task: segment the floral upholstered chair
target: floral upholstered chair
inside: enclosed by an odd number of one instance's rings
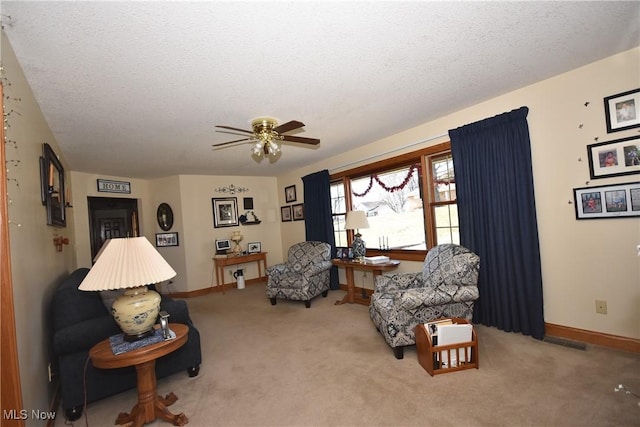
[[[479,256],[466,248],[455,244],[442,244],[429,250],[421,273],[403,273],[377,276],[374,290],[369,307],[370,316],[377,329],[392,348],[397,359],[402,359],[404,346],[415,344],[414,328],[419,324],[445,317],[457,317],[471,320],[474,302],[479,296],[477,285],[479,270]]]
[[[305,301],[305,307],[310,308],[311,299],[320,294],[326,297],[329,289],[329,271],[332,265],[331,260],[331,246],[327,243],[316,241],[307,241],[291,245],[288,252],[288,260],[284,263],[267,267],[268,280],[266,289],[272,305],[276,305],[277,298]]]

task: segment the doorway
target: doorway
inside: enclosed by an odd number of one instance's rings
[[[91,253],[92,261],[98,253],[105,241],[112,238],[129,237],[137,237],[139,228],[138,225],[138,199],[120,198],[94,197],[88,197],[89,223],[90,231]]]

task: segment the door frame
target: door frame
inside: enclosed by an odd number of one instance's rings
[[[138,210],[138,199],[118,197],[106,197],[88,196],[87,199],[91,257],[93,259],[100,249],[99,244],[96,240],[96,231],[93,227],[97,227],[95,216],[95,212],[104,211],[125,210],[127,219],[131,218],[132,222],[125,221],[127,234],[131,237],[136,237],[139,235]]]
[[[7,184],[7,170],[3,166],[0,170],[0,192],[3,196],[0,205],[0,340],[2,344],[0,348],[0,407],[3,411],[13,409],[18,411],[23,408],[21,382],[19,369],[17,340],[16,332],[10,247]],[[21,427],[25,425],[24,420],[16,419],[12,420],[3,420],[2,425]],[[5,165],[5,145],[3,142],[0,146],[0,164]],[[4,141],[4,127],[0,125],[0,141]],[[3,91],[3,86],[0,82],[0,99],[4,100]]]

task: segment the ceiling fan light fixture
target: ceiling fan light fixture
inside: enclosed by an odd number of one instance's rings
[[[285,133],[304,127],[304,123],[295,120],[279,125],[277,119],[266,117],[260,117],[250,121],[252,129],[251,131],[223,125],[216,125],[217,128],[225,129],[219,132],[232,133],[244,136],[244,139],[235,140],[213,145],[214,149],[246,141],[252,145],[251,150],[254,156],[261,157],[262,155],[269,156],[276,156],[281,150],[280,146],[282,142],[292,142],[300,144],[305,144],[316,145],[320,143],[319,139],[287,135]]]
[[[262,143],[259,140],[254,146],[252,149],[252,153],[257,156],[261,156],[262,155],[263,147]]]
[[[251,121],[251,123],[254,134],[251,139],[257,141],[252,149],[252,153],[258,156],[262,156],[262,154],[269,156],[274,156],[281,150],[277,141],[283,140],[283,137],[274,130],[278,125],[277,120],[270,118],[258,118]]]
[[[277,143],[276,143],[272,141],[268,141],[264,146],[266,154],[272,156],[277,154],[280,150],[280,148]]]

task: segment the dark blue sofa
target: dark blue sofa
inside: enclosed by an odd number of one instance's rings
[[[53,334],[52,345],[61,387],[62,405],[65,415],[71,422],[81,416],[85,400],[83,380],[86,376],[86,395],[87,403],[136,387],[136,372],[134,367],[115,369],[95,369],[88,359],[89,349],[100,341],[121,332],[111,315],[103,303],[99,293],[77,290],[80,284],[90,270],[86,268],[80,268],[73,272],[59,284],[53,295],[51,309]],[[162,294],[161,309],[169,313],[171,323],[181,323],[189,326],[188,341],[181,348],[157,360],[156,365],[156,374],[158,379],[185,369],[190,376],[198,376],[201,357],[200,336],[189,316],[186,301],[172,299]]]

